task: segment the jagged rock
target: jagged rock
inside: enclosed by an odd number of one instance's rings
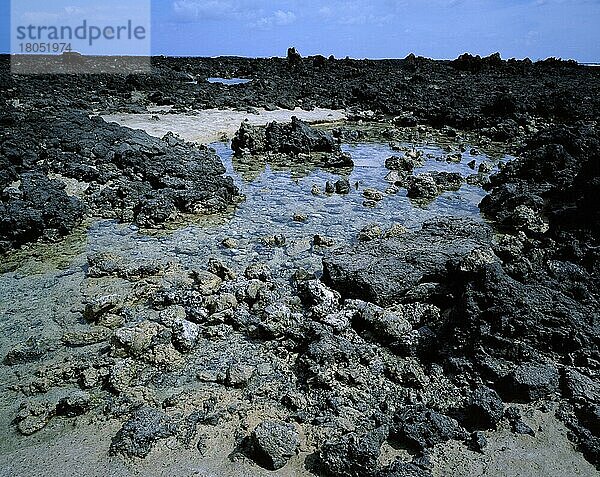
[[[18,431],[22,434],[28,436],[33,434],[44,428],[55,414],[55,407],[48,401],[38,401],[32,400],[24,402],[20,405],[18,413],[15,420]]]
[[[434,411],[422,405],[409,406],[395,414],[394,421],[391,431],[393,438],[397,439],[418,450],[423,451],[436,445],[452,439],[461,440],[465,438],[466,434],[454,419]]]
[[[173,344],[178,351],[185,353],[191,351],[195,346],[200,334],[200,326],[185,319],[177,319],[171,324]]]
[[[286,154],[292,157],[301,154],[308,154],[312,156],[308,160],[317,162],[324,167],[353,167],[353,162],[349,155],[342,152],[339,145],[329,133],[311,127],[294,116],[291,123],[283,124],[272,122],[265,127],[251,125],[247,122],[242,123],[232,142],[232,149],[236,155],[250,154],[255,155],[270,153]]]
[[[38,361],[41,358],[48,352],[48,346],[41,341],[32,337],[25,341],[14,346],[4,357],[3,364],[10,366]]]
[[[507,382],[505,388],[507,395],[517,399],[528,401],[532,401],[545,398],[558,391],[559,385],[559,376],[555,367],[550,365],[531,363],[525,363],[517,367],[507,378]]]
[[[56,414],[60,416],[73,417],[87,413],[91,407],[91,398],[88,392],[81,391],[75,391],[60,400],[56,407]]]
[[[154,408],[148,406],[144,406],[135,410],[132,415],[124,424],[112,440],[110,448],[111,455],[121,454],[133,457],[138,457],[142,458],[147,456],[158,440],[167,438],[175,435],[177,428],[176,423],[166,414]]]
[[[283,468],[287,463],[298,451],[300,443],[299,433],[293,425],[284,422],[268,421],[264,421],[255,428],[250,437],[250,441],[252,448],[252,458],[260,465],[270,470],[277,470]]]
[[[341,293],[343,297],[358,298],[384,306],[399,302],[411,291],[425,280],[431,283],[444,283],[448,275],[447,265],[452,261],[459,261],[474,249],[490,243],[492,231],[484,224],[461,218],[443,218],[425,222],[421,231],[405,234],[399,237],[362,243],[352,248],[336,252],[323,260],[324,271],[323,278],[324,282]]]
[[[381,427],[373,431],[362,435],[354,433],[347,434],[338,439],[325,442],[322,446],[319,453],[319,464],[325,474],[334,477],[340,477],[344,476],[353,477],[366,477],[376,475],[378,468],[378,461],[381,451],[381,447],[388,434],[388,429],[385,427]]]
[[[319,280],[305,280],[297,283],[298,291],[305,304],[312,312],[315,317],[321,318],[336,312],[340,310],[340,295],[335,291],[328,288]]]
[[[502,418],[504,413],[504,404],[497,392],[484,386],[480,386],[471,393],[467,405],[462,412],[461,424],[469,429],[478,430],[495,429]]]

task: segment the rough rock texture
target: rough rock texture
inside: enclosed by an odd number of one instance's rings
[[[259,464],[270,470],[277,470],[285,466],[289,459],[296,454],[300,445],[300,441],[298,432],[293,425],[281,422],[265,421],[258,425],[251,434],[251,444],[254,453],[253,456]]]
[[[208,150],[184,142],[170,134],[159,140],[142,132],[106,123],[100,118],[73,111],[56,113],[46,112],[19,113],[0,134],[0,252],[40,238],[55,240],[67,234],[82,221],[84,215],[114,218],[148,227],[157,227],[174,218],[180,213],[206,214],[222,211],[232,203],[237,191],[231,179],[224,177],[225,170],[217,156]]]
[[[484,224],[461,218],[443,218],[426,222],[420,232],[406,234],[399,237],[371,241],[358,245],[351,250],[340,252],[324,260],[324,281],[346,297],[366,299],[380,305],[388,305],[406,300],[410,294],[414,294],[419,285],[431,287],[446,281],[448,277],[448,265],[453,262],[458,262],[476,248],[489,245],[491,238],[491,229]]]
[[[163,439],[174,435],[176,431],[175,424],[167,415],[156,409],[149,407],[141,407],[134,412],[130,419],[125,422],[117,434],[113,439],[110,449],[111,454],[115,454],[119,453],[133,457],[146,457],[159,439]]]
[[[311,127],[296,117],[292,117],[291,123],[283,124],[273,122],[264,127],[251,125],[246,122],[242,124],[232,141],[232,149],[236,155],[248,154],[255,155],[267,153],[276,153],[288,155],[292,157],[302,154],[317,154],[314,158],[310,156],[310,161],[316,161],[324,167],[352,167],[353,163],[349,155],[342,153],[339,145],[329,133]]]

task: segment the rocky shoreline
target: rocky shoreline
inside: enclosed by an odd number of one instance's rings
[[[600,145],[598,130],[600,72],[565,61],[532,62],[463,56],[449,63],[410,57],[403,60],[370,61],[302,58],[292,52],[283,60],[155,58],[153,75],[11,77],[2,57],[0,100],[0,249],[7,262],[29,261],[29,252],[60,244],[83,223],[103,218],[144,230],[167,229],[194,217],[219,215],[240,205],[244,195],[213,148],[184,141],[172,133],[160,138],[100,119],[99,114],[129,113],[152,116],[148,107],[171,106],[167,116],[211,108],[237,108],[252,114],[254,108],[346,109],[346,122],[312,127],[298,119],[259,127],[244,122],[232,140],[233,164],[264,163],[288,169],[299,166],[328,171],[330,179],[310,189],[315,199],[331,197],[341,204],[358,193],[367,211],[404,193],[414,207],[426,209],[440,199],[470,187],[486,189],[479,217],[448,215],[430,218],[411,230],[396,222],[372,224],[340,245],[323,230],[298,244],[279,234],[257,238],[273,256],[299,246],[323,258],[321,268],[276,267],[256,258],[243,265],[228,259],[240,245],[233,239],[222,242],[223,256],[214,257],[200,240],[193,251],[175,255],[162,250],[84,248],[64,271],[26,274],[18,262],[2,276],[2,294],[21,279],[53,323],[47,332],[34,315],[17,311],[3,318],[3,406],[1,425],[11,432],[10,445],[20,447],[63,424],[117,429],[104,437],[106,463],[123,462],[135,470],[154,455],[182,466],[179,455],[225,476],[278,470],[280,475],[374,476],[378,477],[449,475],[451,467],[482,456],[497,467],[503,458],[491,452],[501,431],[532,446],[532,454],[547,455],[537,439],[565,425],[563,452],[546,468],[545,475],[593,475],[600,467],[599,247]],[[385,160],[385,191],[351,182],[347,171],[363,166],[343,146],[364,140],[387,144],[396,152]],[[444,156],[433,158],[413,145],[423,137],[444,138]],[[477,158],[490,145],[516,154],[516,159],[492,165]],[[246,77],[253,81],[233,86],[203,82],[203,77]],[[52,307],[41,291],[59,285],[61,305]],[[447,169],[417,170],[429,161],[469,170],[467,174]],[[288,218],[295,228],[311,221],[302,210]],[[20,342],[10,341],[14,329],[44,329],[42,334],[19,330]],[[533,425],[547,414],[556,424]]]

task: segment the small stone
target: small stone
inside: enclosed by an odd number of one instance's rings
[[[471,161],[467,163],[468,167],[474,170],[476,166],[476,162],[475,160],[471,160]]]
[[[248,266],[245,271],[245,277],[250,280],[256,279],[265,282],[271,279],[271,269],[267,264],[263,263],[256,263]]]
[[[219,277],[220,279],[225,281],[230,280],[234,280],[238,275],[220,260],[215,258],[210,258],[208,264],[207,270]]]
[[[308,216],[306,214],[296,213],[293,216],[293,220],[297,222],[305,222],[308,220]]]
[[[457,163],[461,162],[462,158],[462,154],[460,153],[455,153],[447,156],[446,160],[449,162]]]
[[[87,413],[91,407],[91,398],[88,392],[81,391],[75,391],[60,400],[56,407],[56,414],[60,416],[73,417]]]
[[[490,164],[485,162],[483,162],[479,165],[478,172],[484,174],[488,174],[490,171],[491,173],[492,168]]]
[[[401,236],[407,233],[407,228],[400,224],[393,224],[384,234],[384,238],[396,238]]]
[[[330,247],[334,245],[336,240],[330,237],[323,236],[316,234],[313,239],[313,244],[316,246],[326,247]]]
[[[172,339],[174,347],[180,352],[187,353],[193,349],[198,339],[200,331],[200,326],[185,319],[178,319],[172,325]]]
[[[335,186],[332,182],[328,181],[327,180],[325,189],[327,194],[331,194],[335,193]]]
[[[484,450],[487,445],[487,440],[484,433],[481,431],[477,431],[472,433],[470,438],[469,447],[474,451],[482,454]]]
[[[291,457],[297,454],[300,444],[300,438],[298,432],[292,424],[282,422],[270,421],[264,421],[255,428],[250,437],[251,451],[253,460],[263,467],[270,470],[278,470],[285,466]]]
[[[358,240],[362,242],[370,241],[381,238],[383,234],[383,232],[379,224],[371,224],[364,227],[359,233]]]
[[[366,188],[363,192],[364,197],[370,200],[378,202],[384,199],[384,194],[379,191],[375,189],[370,188]]]
[[[200,293],[205,296],[211,295],[217,293],[220,288],[222,284],[222,279],[216,275],[208,271],[202,270],[192,271],[192,276],[197,286]]]
[[[285,245],[287,240],[286,241],[286,237],[282,234],[277,234],[272,236],[264,237],[261,240],[262,243],[269,246],[281,247]]]
[[[226,248],[229,249],[234,249],[238,247],[238,242],[234,239],[229,237],[222,240],[221,245]]]
[[[236,388],[242,388],[246,386],[252,377],[254,373],[254,368],[243,364],[233,363],[228,368],[226,374],[225,385]]]
[[[322,194],[322,192],[318,185],[313,185],[311,191],[312,195],[313,195],[317,196]]]
[[[335,184],[335,192],[339,194],[348,194],[350,191],[350,184],[348,180],[346,179],[339,179]]]

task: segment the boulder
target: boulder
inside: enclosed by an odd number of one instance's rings
[[[300,440],[299,433],[293,425],[288,423],[272,421],[264,421],[255,428],[250,436],[251,452],[251,457],[260,465],[269,470],[276,470],[280,469],[286,465],[290,458],[297,454],[300,444]]]
[[[426,221],[420,231],[405,234],[398,237],[370,241],[333,253],[323,260],[324,274],[323,281],[346,298],[357,298],[384,306],[400,302],[410,293],[412,289],[425,282],[436,283],[444,283],[449,277],[448,265],[452,262],[458,262],[474,249],[490,243],[492,234],[491,229],[482,223],[463,218],[443,218]]]

